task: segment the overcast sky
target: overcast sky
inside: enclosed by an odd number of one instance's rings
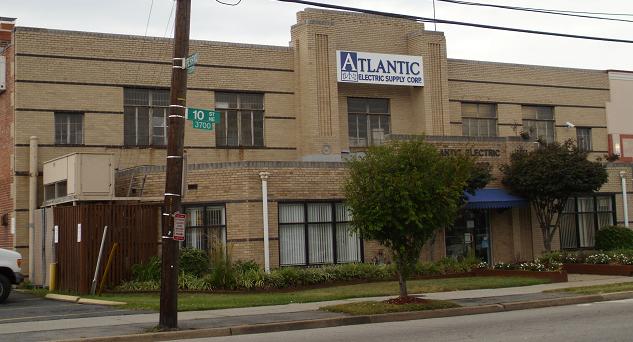
[[[633,44],[602,42],[495,31],[474,28],[445,25],[437,25],[438,30],[446,33],[449,58],[454,58],[599,69],[616,69],[633,70]],[[0,0],[0,16],[17,18],[17,25],[61,29],[145,35],[152,0]],[[236,7],[222,5],[213,0],[192,0],[191,39],[278,45],[287,46],[290,39],[290,26],[296,22],[295,13],[307,6],[290,4],[271,0],[244,0]],[[437,18],[547,31],[633,40],[633,23],[604,21],[467,6],[436,2],[436,14]],[[633,15],[633,0],[470,0],[477,2],[520,6],[595,12],[628,13]],[[429,17],[433,17],[433,0],[315,0],[321,2]],[[155,36],[172,36],[173,15],[168,26],[173,0],[154,0],[146,35]],[[426,24],[427,31],[434,29],[433,24]],[[619,18],[633,20],[632,16]],[[229,2],[238,0],[223,0]]]

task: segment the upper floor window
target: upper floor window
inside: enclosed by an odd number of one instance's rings
[[[166,119],[168,115],[169,101],[169,90],[147,89],[124,89],[124,145],[166,145],[167,129]]]
[[[543,106],[522,106],[523,126],[524,131],[529,133],[531,137],[538,138],[546,143],[550,143],[554,142],[555,136],[554,130],[555,125],[554,116],[554,111],[553,107]]]
[[[221,119],[219,124],[216,124],[216,146],[221,147],[245,147],[254,146],[259,147],[264,146],[264,113],[263,94],[241,93],[230,93],[216,92],[215,98],[216,110],[221,112]]]
[[[57,112],[54,114],[55,120],[55,144],[83,144],[83,113],[65,113]]]
[[[592,143],[591,128],[582,127],[578,127],[576,128],[577,138],[577,145],[580,151],[592,151]]]
[[[490,137],[497,136],[497,110],[495,104],[473,103],[462,103],[462,112],[463,134],[465,136]]]
[[[389,100],[385,99],[357,98],[348,98],[347,104],[348,106],[348,127],[349,143],[350,147],[362,147],[372,145],[380,145],[390,133],[390,123]]]

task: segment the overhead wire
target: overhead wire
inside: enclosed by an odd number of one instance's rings
[[[275,0],[280,2],[301,4],[324,8],[340,10],[377,15],[396,18],[405,19],[422,22],[445,24],[472,27],[495,30],[541,35],[590,40],[611,42],[624,43],[633,43],[633,40],[604,37],[589,36],[583,35],[544,31],[517,28],[467,22],[431,18],[393,13],[345,6],[335,5],[303,0]]]
[[[612,21],[625,22],[633,23],[633,20],[615,18],[601,17],[592,15],[582,14],[578,12],[554,10],[537,8],[523,7],[512,6],[483,3],[473,2],[458,0],[436,0],[436,1],[454,4],[471,6],[495,8],[518,11],[523,11],[537,13],[556,15],[576,17],[589,19],[602,20]],[[604,13],[601,15],[609,15],[611,14]]]
[[[173,16],[176,2],[176,0],[172,0],[172,7],[170,11],[170,14],[168,20],[163,37],[164,38],[166,37],[169,29],[172,16]]]
[[[224,5],[231,6],[235,6],[239,5],[242,1],[243,0],[238,0],[238,1],[234,3],[230,3],[224,2],[220,0],[214,0],[217,2]]]

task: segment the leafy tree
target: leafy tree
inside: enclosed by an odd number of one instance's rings
[[[344,187],[346,199],[352,213],[352,227],[364,238],[375,240],[391,250],[398,272],[401,297],[408,297],[406,279],[418,260],[423,246],[433,235],[436,231],[453,223],[463,202],[464,191],[469,185],[481,183],[481,176],[485,176],[485,168],[479,168],[478,181],[470,181],[477,167],[473,158],[462,155],[441,156],[435,147],[421,140],[399,142],[395,141],[382,146],[370,147],[363,157],[352,159],[349,164],[350,175]]]
[[[586,152],[580,151],[571,139],[563,143],[542,144],[539,148],[531,151],[518,150],[513,153],[509,164],[502,165],[501,170],[504,175],[502,181],[511,191],[528,199],[535,211],[542,232],[545,251],[551,251],[551,243],[559,225],[561,214],[569,198],[575,195],[590,193],[598,190],[607,180],[608,176],[605,168],[601,163],[589,161]]]

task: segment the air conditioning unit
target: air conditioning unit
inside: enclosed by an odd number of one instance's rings
[[[4,56],[0,56],[0,93],[4,92],[6,89],[6,57]]]

